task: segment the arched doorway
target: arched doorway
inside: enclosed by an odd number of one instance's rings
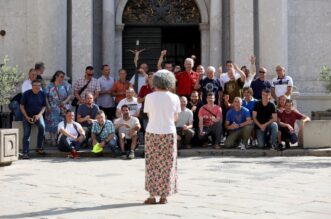
[[[201,45],[199,25],[201,22],[201,16],[199,8],[194,0],[128,0],[123,11],[122,20],[124,27],[122,38],[122,62],[123,68],[127,69],[130,76],[135,72],[135,68],[133,60],[134,54],[129,50],[140,49],[145,49],[139,56],[139,62],[145,62],[150,65],[150,70],[155,70],[157,61],[161,50],[165,49],[168,50],[166,60],[176,64],[182,65],[185,58],[193,55],[197,56],[196,63],[200,63]]]

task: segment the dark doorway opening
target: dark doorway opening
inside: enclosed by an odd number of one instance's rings
[[[157,63],[161,50],[167,50],[166,60],[175,64],[183,67],[183,63],[186,57],[196,56],[195,64],[200,64],[201,57],[200,34],[199,25],[179,26],[136,26],[126,25],[123,32],[123,46],[122,44],[123,52],[123,68],[128,71],[128,78],[130,78],[136,71],[133,60],[134,54],[129,50],[139,49],[137,50],[145,49],[145,51],[141,52],[139,56],[139,63],[146,63],[149,65],[150,71],[155,71]],[[137,42],[139,39],[139,46],[137,46]]]

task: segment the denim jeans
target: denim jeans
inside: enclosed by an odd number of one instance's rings
[[[9,104],[9,108],[13,111],[15,119],[13,120],[16,121],[21,121],[23,120],[23,116],[20,110],[20,104],[16,101],[14,101]]]
[[[277,144],[277,137],[278,127],[277,123],[274,122],[272,123],[266,127],[265,131],[260,131],[262,130],[258,128],[256,131],[257,139],[259,148],[261,148],[265,147],[265,144],[269,142],[270,137],[271,135],[271,144],[272,146],[276,146]]]
[[[109,147],[113,153],[116,151],[117,147],[117,137],[118,136],[114,135],[113,139],[108,142],[105,146],[105,147]],[[97,136],[97,141],[99,142],[103,141],[98,137]]]
[[[30,140],[31,128],[33,124],[29,123],[24,117],[23,120],[23,127],[24,131],[23,138],[23,153],[25,154],[29,153],[29,146]],[[43,143],[45,132],[45,125],[43,117],[40,117],[40,119],[34,123],[37,125],[38,129],[37,144],[37,148],[39,149],[43,148]]]

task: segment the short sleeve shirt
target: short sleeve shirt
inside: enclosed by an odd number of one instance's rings
[[[218,104],[219,98],[218,92],[223,90],[222,89],[219,79],[212,79],[206,78],[201,80],[200,80],[199,84],[200,84],[202,92],[202,101],[205,105],[207,102],[207,96],[210,92],[214,93],[215,97],[215,104]]]
[[[112,96],[108,93],[103,93],[105,94],[100,94],[98,98],[97,99],[97,103],[100,107],[107,108],[115,107],[115,102]],[[99,81],[101,92],[110,90],[113,87],[114,83],[114,79],[111,77],[107,78],[104,76],[100,76],[102,77],[98,78],[98,83]]]
[[[185,71],[181,72],[176,74],[177,84],[177,94],[180,96],[187,96],[191,95],[191,94],[194,89],[195,84],[199,77],[197,72],[193,72],[189,73]]]
[[[193,113],[190,109],[186,108],[184,110],[179,113],[178,120],[176,123],[176,127],[183,127],[184,125],[193,124]]]
[[[272,83],[272,88],[275,88],[275,93],[277,97],[278,97],[285,94],[287,92],[287,88],[289,87],[293,87],[293,81],[291,77],[286,75],[285,76],[283,79],[281,79],[277,77],[273,78]]]
[[[224,84],[224,94],[225,94],[229,95],[229,99],[230,103],[232,103],[235,97],[242,97],[242,91],[244,83],[245,82],[242,82],[240,78],[238,79],[229,81]]]
[[[129,109],[129,115],[131,116],[135,114],[141,107],[141,105],[142,104],[138,103],[137,98],[133,97],[131,101],[127,101],[129,100],[127,98],[123,99],[118,103],[117,108],[119,111],[123,105],[127,105]]]
[[[116,95],[115,96],[115,103],[117,104],[123,99],[126,97],[125,94],[125,92],[131,85],[129,81],[128,81],[123,82],[119,80],[115,82],[112,88],[112,91],[115,92],[120,92],[124,94]]]
[[[99,107],[95,104],[92,105],[92,107],[89,107],[85,104],[81,104],[83,105],[79,105],[77,112],[77,115],[80,115],[81,117],[85,117],[89,115],[91,119],[95,119],[97,111],[99,111]],[[81,124],[83,126],[90,126],[90,124],[86,121]]]
[[[46,99],[45,95],[43,91],[39,91],[36,95],[32,90],[27,90],[29,91],[24,92],[22,96],[21,103],[21,105],[23,105],[26,112],[29,117],[31,117],[40,113],[41,109],[46,106]]]
[[[78,131],[83,128],[82,127],[79,123],[78,123],[74,121],[71,123],[67,123],[65,127],[64,126],[64,121],[63,121],[58,124],[58,133],[61,128],[62,128],[70,134],[74,136],[78,136],[79,135]],[[74,124],[76,125],[77,129],[77,130],[75,129]],[[69,137],[70,140],[75,140],[73,139]],[[60,139],[61,135],[61,133],[59,136]]]
[[[237,111],[233,108],[229,109],[226,115],[226,122],[227,120],[230,124],[230,125],[234,123],[237,124],[243,123],[243,122],[247,121],[248,118],[252,118],[251,117],[249,110],[244,107],[240,107],[242,108],[238,111]],[[239,129],[241,128],[237,128],[236,130]]]
[[[203,125],[204,127],[208,127],[212,125],[212,119],[213,117],[217,118],[221,118],[222,116],[222,109],[217,105],[213,105],[215,106],[211,109],[209,108],[207,104],[203,106],[202,106],[199,111],[199,117],[202,117],[203,119]]]
[[[251,116],[252,118],[252,113],[254,109],[255,103],[257,100],[253,98],[248,102],[244,99],[243,100],[242,106],[249,110]]]
[[[110,134],[115,133],[115,129],[113,123],[109,120],[107,120],[106,119],[103,130],[102,128],[97,121],[94,121],[92,127],[92,133],[99,136],[96,137],[98,138],[102,141],[106,139]],[[102,133],[101,131],[102,129]]]
[[[148,114],[149,119],[146,130],[147,132],[155,134],[169,134],[176,133],[176,128],[174,118],[175,113],[181,113],[180,105],[180,101],[178,96],[174,94],[169,91],[165,92],[157,91],[147,95],[145,99],[144,112]]]
[[[281,122],[291,125],[294,129],[294,127],[296,120],[300,120],[304,118],[304,115],[295,110],[293,110],[289,113],[288,114],[285,110],[280,113],[278,113],[278,118]]]
[[[252,81],[251,86],[251,87],[253,91],[253,97],[258,100],[261,100],[262,98],[262,90],[268,88],[270,89],[271,87],[271,85],[269,81],[265,80],[263,81],[258,78],[256,80]]]
[[[276,106],[271,102],[267,102],[269,103],[265,106],[263,105],[261,100],[255,103],[254,110],[257,113],[256,118],[257,119],[259,123],[263,124],[267,122],[271,119],[272,119],[272,115],[276,113]]]
[[[88,85],[80,95],[81,98],[84,99],[86,94],[88,93],[92,93],[94,95],[97,93],[95,92],[100,92],[100,85],[97,79],[94,78],[93,77]],[[80,78],[75,82],[73,91],[76,92],[76,91],[79,92],[88,82],[89,81],[84,78]]]

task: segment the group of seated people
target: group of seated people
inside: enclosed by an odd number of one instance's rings
[[[259,75],[255,80],[255,57],[251,56],[251,71],[244,66],[240,68],[229,60],[226,64],[227,71],[223,73],[220,67],[218,76],[214,67],[209,66],[205,74],[203,66],[197,66],[197,72],[193,71],[194,60],[188,57],[184,63],[185,70],[181,72],[174,72],[177,80],[177,85],[173,92],[179,96],[181,105],[181,112],[176,122],[178,148],[189,148],[200,145],[205,147],[211,144],[215,149],[236,147],[243,149],[254,146],[260,148],[270,148],[283,151],[284,147],[288,148],[302,138],[302,129],[305,122],[310,121],[309,117],[303,115],[296,110],[290,97],[293,85],[291,77],[287,76],[283,67],[276,66],[277,78],[272,80],[272,85],[265,78],[267,70],[261,66],[259,70]],[[154,73],[148,71],[147,64],[142,63],[130,81],[126,81],[126,72],[123,68],[119,70],[119,78],[116,82],[109,74],[110,70],[109,65],[103,65],[101,70],[102,76],[98,79],[93,78],[93,66],[86,67],[84,77],[75,82],[72,90],[68,84],[61,86],[65,74],[61,71],[57,71],[48,86],[42,86],[42,80],[29,79],[31,87],[23,93],[20,103],[20,109],[22,113],[24,130],[23,143],[23,158],[29,158],[29,139],[32,124],[36,124],[39,130],[37,152],[44,155],[43,140],[45,129],[44,115],[46,123],[46,130],[50,133],[59,149],[68,152],[70,158],[79,158],[78,149],[84,147],[89,147],[97,154],[102,151],[104,147],[109,147],[114,153],[119,150],[122,158],[134,159],[136,146],[143,143],[143,138],[138,137],[143,134],[148,122],[148,116],[143,110],[145,97],[153,91],[152,82]],[[298,119],[303,121],[299,131],[299,137],[295,132],[295,124]],[[162,51],[157,68],[161,68],[162,58],[166,52]],[[171,72],[173,67],[171,63],[165,63],[165,68]],[[75,97],[75,103],[70,104],[71,97]],[[273,103],[272,98],[277,101],[277,106]],[[71,105],[76,106],[74,111]]]

